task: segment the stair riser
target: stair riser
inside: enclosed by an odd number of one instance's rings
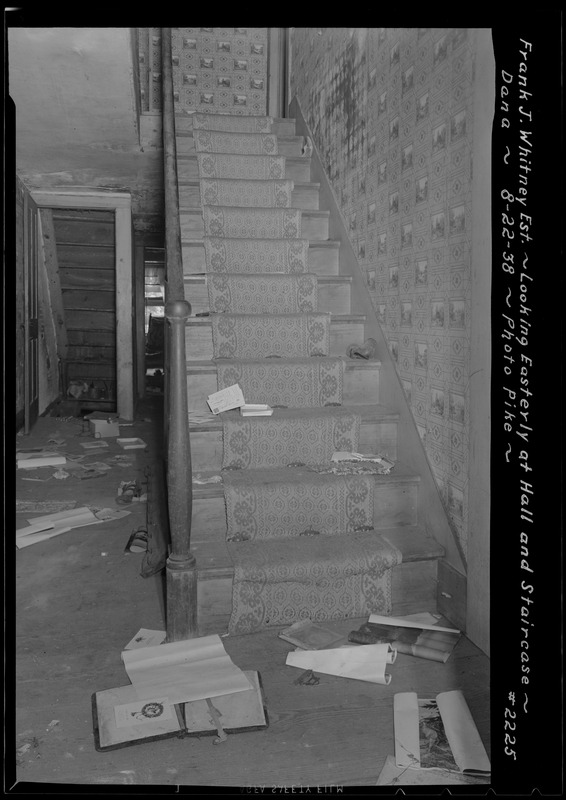
[[[292,191],[291,200],[291,207],[296,208],[305,209],[318,210],[319,206],[319,192],[318,187],[297,187]],[[189,208],[200,207],[201,201],[199,185],[179,185],[179,203],[181,208]]]
[[[336,284],[326,284],[319,281],[317,302],[319,311],[327,311],[336,314],[350,314],[350,283]],[[185,297],[190,304],[193,314],[209,311],[209,301],[207,288],[202,278],[191,281],[185,281]]]
[[[279,136],[295,136],[295,119],[274,119],[271,128],[271,132]],[[177,114],[175,117],[175,127],[178,132],[192,132],[193,128],[193,121],[191,115],[185,115]]]
[[[339,248],[323,245],[317,246],[316,242],[310,244],[308,256],[308,271],[318,275],[334,276],[339,274]],[[207,271],[205,259],[204,245],[200,242],[182,244],[183,269],[185,275],[201,274]],[[186,238],[195,238],[193,235]]]
[[[301,158],[291,157],[286,159],[285,168],[285,178],[299,182],[309,182],[311,179],[311,172],[310,159],[306,158]],[[200,178],[196,155],[178,161],[178,181],[197,180]]]
[[[392,616],[400,616],[425,611],[436,612],[436,594],[437,560],[430,560],[397,565],[392,570]],[[198,622],[200,635],[205,635],[210,632],[223,633],[227,630],[232,601],[232,580],[230,576],[206,579],[205,575],[199,575],[197,595],[198,599]]]
[[[418,486],[417,482],[383,483],[376,483],[374,497],[374,517],[373,522],[375,530],[382,530],[400,525],[407,526],[416,524],[417,510]],[[191,549],[198,559],[199,545],[216,541],[224,543],[226,535],[226,517],[225,502],[223,496],[219,496],[202,499],[198,495],[194,498],[191,539]]]
[[[307,210],[302,216],[301,227],[301,237],[313,241],[323,241],[328,239],[329,229],[329,221],[327,216],[310,215]],[[181,240],[193,239],[204,235],[204,222],[201,210],[199,209],[194,211],[181,211],[180,216]]]
[[[185,334],[186,356],[187,360],[204,360],[209,362],[213,357],[212,332],[210,323],[203,322],[193,324],[189,322],[186,327]],[[346,322],[332,322],[330,328],[330,338],[329,355],[344,356],[349,345],[363,342],[364,330],[364,323],[354,321]]]
[[[194,471],[218,471],[222,468],[223,446],[222,432],[218,430],[206,431],[202,430],[202,426],[194,426],[190,432],[192,467]],[[361,422],[359,447],[360,452],[371,453],[379,452],[389,456],[394,461],[397,457],[396,445],[397,433],[397,425],[393,422]]]
[[[344,374],[343,405],[355,405],[370,402],[379,403],[379,370],[377,365],[374,370],[363,370],[347,369]],[[190,410],[210,411],[205,398],[218,390],[216,371],[212,370],[190,372],[187,376],[188,405]]]
[[[296,138],[278,139],[278,155],[289,156],[300,156],[302,151],[303,143],[302,137]],[[194,140],[192,136],[177,135],[176,140],[177,155],[182,156],[195,154]]]

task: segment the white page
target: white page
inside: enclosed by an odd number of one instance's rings
[[[322,673],[387,685],[391,682],[391,675],[385,672],[387,665],[394,662],[397,654],[389,644],[372,644],[315,651],[303,650],[298,650],[288,653],[285,664]]]
[[[404,768],[413,767],[420,768],[419,712],[417,695],[414,691],[394,694],[394,724],[395,746],[395,762],[398,767]]]
[[[243,672],[232,661],[225,650],[219,635],[210,636],[122,652],[122,658],[128,675],[139,697],[143,699],[166,695],[171,704],[187,702],[244,691],[250,689],[250,682]]]
[[[447,738],[456,762],[461,771],[471,770],[477,772],[491,773],[491,765],[465,698],[461,691],[457,690],[438,694],[436,699],[443,723]]]
[[[431,624],[417,623],[415,621],[375,614],[370,614],[368,622],[371,623],[399,627],[416,628],[426,630],[455,633],[460,633],[458,629],[449,628]]]

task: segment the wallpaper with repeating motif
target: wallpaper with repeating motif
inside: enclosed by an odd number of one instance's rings
[[[452,523],[465,553],[467,540],[468,381],[469,361],[471,178],[471,137],[473,125],[474,37],[473,29],[374,28],[370,29],[296,28],[291,31],[291,96],[297,94],[341,207],[377,314],[385,334]]]
[[[267,111],[267,68],[268,28],[172,28],[172,48],[174,95],[176,106],[191,111],[207,111],[219,113],[263,115]],[[161,111],[161,33],[159,28],[139,28],[138,33],[138,45],[141,103],[142,111]]]

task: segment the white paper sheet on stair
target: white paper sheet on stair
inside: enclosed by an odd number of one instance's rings
[[[238,383],[225,388],[208,396],[207,402],[213,414],[219,414],[219,413],[243,406],[245,402],[244,396],[241,388]]]
[[[193,701],[250,690],[250,683],[244,672],[235,665],[226,652],[219,635],[213,635],[194,639],[121,652],[122,658],[128,675],[140,699],[149,699],[159,696],[167,696],[170,704]]]
[[[397,653],[387,644],[374,644],[330,649],[319,651],[296,650],[287,655],[286,664],[307,670],[375,683],[387,685],[391,682],[391,675],[385,671],[388,665],[394,663]]]
[[[415,692],[398,693],[394,695],[395,760],[397,767],[424,769],[447,769],[468,774],[489,774],[492,767],[465,699],[460,690],[441,693],[430,699],[419,698]]]

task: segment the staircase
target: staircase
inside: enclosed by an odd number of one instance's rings
[[[349,602],[351,585],[337,602],[333,595],[314,597],[328,576],[337,575],[336,585],[352,576],[349,557],[367,565],[372,577],[389,575],[389,596],[361,610],[398,615],[436,609],[436,573],[443,548],[427,534],[419,514],[419,475],[397,460],[398,410],[380,404],[380,361],[347,358],[347,347],[364,341],[366,317],[353,306],[350,277],[341,273],[341,243],[329,238],[330,211],[319,209],[319,184],[311,181],[311,157],[303,155],[304,138],[295,134],[295,120],[197,115],[176,114],[177,167],[185,295],[193,310],[186,326],[187,387],[193,475],[206,482],[194,483],[191,546],[198,569],[198,622],[200,634],[226,631],[238,599],[257,588],[244,573],[247,562],[276,560],[269,568],[287,575],[312,571],[324,563],[325,579],[308,585],[311,606],[301,605],[299,594],[272,593],[268,623],[274,623],[278,596],[285,608],[277,622],[291,622],[303,615],[330,618],[360,615],[360,600]],[[390,473],[360,477],[372,506],[354,519],[336,512],[337,496],[344,492],[344,508],[351,508],[355,491],[350,477],[312,472],[311,465],[328,459],[333,449],[385,454],[396,463]],[[238,412],[226,412],[204,423],[191,422],[191,413],[209,411],[206,396],[233,382],[240,382],[247,403],[265,402],[276,408],[272,417],[242,420]],[[238,504],[246,496],[252,509],[242,529],[238,531]],[[253,441],[241,458],[236,443],[243,434]],[[271,161],[261,151],[263,140],[277,149]],[[273,199],[269,207],[250,205],[268,192]],[[271,218],[284,218],[284,235],[273,229]],[[313,510],[313,499],[322,493],[333,497]],[[221,263],[231,242],[233,263]],[[257,143],[256,155],[237,155]],[[291,224],[297,224],[298,235],[286,237]],[[286,244],[295,249],[293,257],[282,255]],[[236,129],[250,123],[256,129],[245,133]],[[256,177],[261,161],[268,177]],[[386,555],[392,558],[390,570],[383,572]],[[231,632],[246,632],[254,627],[236,627]],[[310,334],[315,329],[324,331],[318,339]],[[259,231],[256,243],[248,228]],[[215,126],[234,128],[219,133]],[[229,226],[242,224],[240,233]]]

